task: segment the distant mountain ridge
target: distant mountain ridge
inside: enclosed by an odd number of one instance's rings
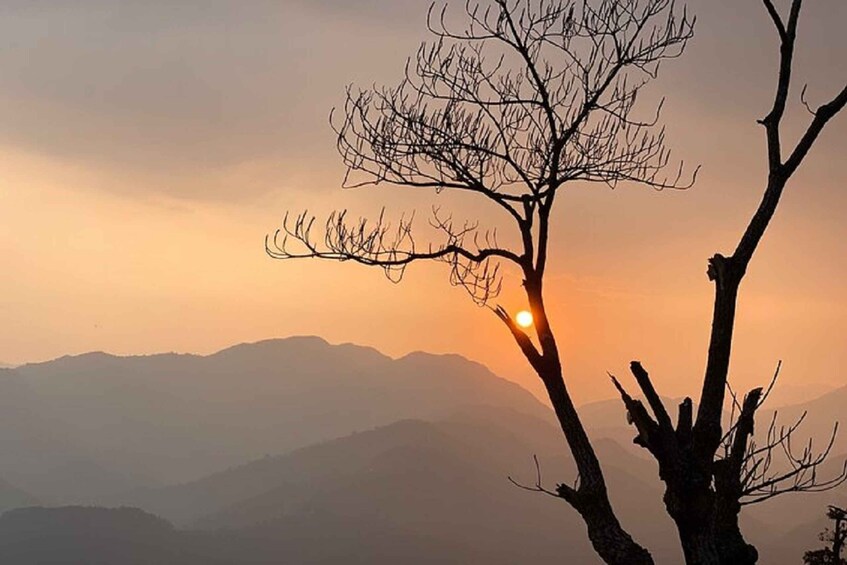
[[[112,509],[76,506],[56,508],[31,507],[8,511],[0,517],[0,561],[17,565],[67,564],[72,565],[207,565],[234,565],[248,562],[227,556],[225,552],[239,541],[210,534],[196,536],[186,532],[178,532],[168,522],[137,509],[126,508]],[[243,543],[233,550],[249,556],[249,544]]]
[[[550,413],[534,396],[514,383],[501,379],[483,366],[458,356],[415,353],[394,360],[373,349],[349,344],[332,345],[316,337],[295,337],[234,346],[208,356],[181,354],[122,357],[94,352],[0,371],[0,407],[17,425],[0,430],[0,447],[7,455],[0,460],[0,476],[44,500],[69,503],[116,492],[189,480],[251,460],[407,418],[437,419],[466,404],[505,406],[540,415]]]
[[[346,563],[342,555],[362,555],[362,563],[384,563],[378,555],[393,554],[396,561],[419,563],[411,553],[417,535],[431,541],[421,549],[439,557],[438,562],[514,563],[530,552],[537,563],[599,563],[585,540],[583,524],[565,503],[517,489],[506,477],[531,486],[536,478],[532,457],[537,455],[546,487],[573,480],[576,474],[559,430],[548,421],[504,408],[466,407],[443,421],[406,420],[239,466],[194,482],[129,495],[106,503],[139,506],[185,527],[245,536],[280,552],[293,552],[302,563]],[[607,478],[612,499],[622,521],[651,549],[658,563],[669,565],[681,562],[675,531],[662,508],[662,488],[656,467],[638,448],[595,434],[595,446]],[[800,562],[803,550],[816,545],[816,534],[825,523],[821,513],[828,503],[847,503],[847,485],[835,491],[799,497],[788,496],[743,510],[744,531],[762,552],[762,564],[789,565]],[[322,535],[338,540],[331,555],[323,553]],[[822,474],[831,475],[847,454],[834,457]]]
[[[576,475],[558,430],[548,421],[507,408],[468,406],[439,421],[404,420],[237,467],[190,483],[134,493],[126,497],[104,501],[108,506],[133,505],[195,531],[211,531],[248,538],[270,555],[284,555],[291,563],[414,563],[487,563],[509,565],[531,553],[537,563],[554,565],[565,557],[575,564],[597,563],[578,517],[562,502],[520,490],[508,481],[509,475],[530,485],[534,478],[533,454],[539,456],[551,487],[558,481],[572,481]],[[667,564],[675,562],[679,550],[664,541],[672,531],[669,521],[660,514],[661,490],[649,462],[634,457],[612,442],[603,439],[597,443],[598,452],[609,464],[610,487],[615,491],[622,515],[633,521],[647,511],[657,519],[637,525],[638,532],[649,536]]]
[[[136,506],[191,529],[252,540],[256,555],[269,555],[267,563],[274,563],[274,556],[284,555],[295,563],[335,564],[354,563],[514,563],[531,554],[535,563],[599,563],[585,537],[583,523],[564,502],[518,489],[506,477],[531,486],[536,479],[533,457],[537,455],[546,487],[573,480],[576,474],[559,430],[549,422],[507,408],[467,407],[441,421],[406,420],[239,466],[190,483],[135,493],[103,504]],[[594,444],[604,469],[615,508],[630,531],[652,551],[658,564],[670,565],[681,562],[675,530],[662,508],[662,490],[655,463],[610,439],[597,439]],[[814,545],[822,511],[828,501],[842,501],[847,492],[844,488],[834,492],[797,499],[786,498],[744,512],[745,532],[762,552],[762,563],[789,565],[799,562],[803,549]]]

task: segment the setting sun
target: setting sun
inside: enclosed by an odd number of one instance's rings
[[[524,328],[529,328],[533,323],[533,317],[530,311],[521,311],[517,313],[515,320],[517,324]]]

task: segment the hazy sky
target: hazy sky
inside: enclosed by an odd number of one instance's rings
[[[391,285],[378,271],[352,265],[276,262],[264,256],[263,241],[287,209],[372,211],[382,201],[398,212],[428,205],[429,200],[386,189],[341,192],[342,169],[326,119],[348,83],[393,82],[423,34],[426,0],[130,1],[82,0],[77,2],[5,0],[0,7],[0,258],[0,361],[18,363],[97,349],[123,354],[167,351],[210,352],[237,342],[302,334],[372,345],[393,356],[413,350],[462,353],[525,385],[535,383],[499,322],[447,283],[443,265],[423,265],[410,269],[403,285]],[[761,194],[764,177],[764,138],[757,123],[772,102],[777,40],[759,0],[696,0],[688,4],[698,16],[697,35],[684,58],[667,65],[653,91],[668,96],[664,115],[675,156],[704,165],[698,184],[687,192],[653,192],[643,189],[572,186],[559,198],[547,300],[563,347],[568,379],[579,401],[612,396],[605,371],[624,373],[630,359],[641,359],[665,394],[698,393],[706,352],[712,288],[705,276],[706,259],[716,251],[730,252]],[[847,384],[847,267],[845,263],[847,192],[847,115],[833,122],[794,180],[743,286],[732,378],[740,389],[763,383],[781,358],[787,388]],[[799,86],[808,81],[812,103],[831,97],[847,78],[847,1],[811,0],[801,23],[792,127],[809,118],[798,102]],[[524,307],[514,278],[500,302],[514,311]],[[454,201],[445,193],[437,201],[446,208]],[[460,212],[474,213],[468,201],[461,201]]]

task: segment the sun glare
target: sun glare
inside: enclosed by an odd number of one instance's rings
[[[521,311],[517,313],[517,314],[515,319],[518,325],[524,328],[529,328],[533,323],[533,318],[532,314],[528,311]]]

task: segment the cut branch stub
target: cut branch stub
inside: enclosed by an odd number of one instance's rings
[[[686,397],[679,406],[677,429],[676,431],[678,440],[681,444],[688,443],[691,437],[693,422],[693,403],[691,397]]]
[[[633,399],[626,391],[614,375],[610,374],[608,375],[621,396],[623,402],[628,412],[629,419],[636,428],[639,434],[632,442],[647,449],[657,457],[661,448],[657,436],[660,429],[658,424],[652,419],[641,401]]]
[[[732,282],[736,275],[733,268],[733,258],[718,253],[709,259],[708,264],[707,273],[709,280],[715,282],[719,289],[727,288],[728,283]]]
[[[648,373],[638,361],[633,361],[630,366],[631,371],[649,404],[659,426],[663,433],[669,433],[673,431],[672,423],[667,411],[660,397],[654,387]]]

